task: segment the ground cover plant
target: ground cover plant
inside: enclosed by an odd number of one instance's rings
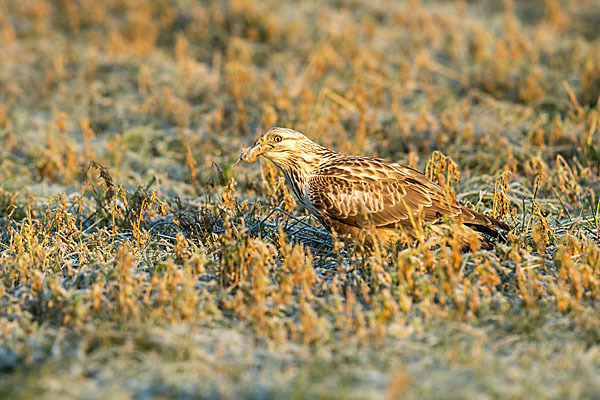
[[[283,398],[600,398],[600,124],[600,103],[600,8],[596,1],[323,1],[0,0],[0,398]],[[514,228],[495,249],[461,252],[452,223],[443,224],[444,235],[432,235],[425,226],[415,243],[365,255],[343,246],[295,203],[277,170],[269,163],[232,168],[243,146],[273,124],[296,128],[321,144],[348,153],[379,156],[412,165],[455,192],[464,205],[504,220]]]

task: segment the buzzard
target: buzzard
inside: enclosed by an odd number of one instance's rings
[[[378,158],[346,155],[328,149],[312,141],[298,131],[274,126],[258,138],[252,146],[243,150],[239,160],[249,163],[256,161],[259,156],[264,156],[278,166],[296,197],[330,231],[354,241],[366,226],[374,227],[376,235],[381,242],[388,244],[398,237],[398,229],[413,233],[418,221],[434,224],[440,222],[445,218],[451,218],[462,222],[468,231],[475,231],[483,248],[491,248],[493,244],[488,237],[498,237],[498,230],[510,230],[508,225],[496,219],[467,208],[449,199],[444,190],[420,172],[407,166]],[[470,242],[466,237],[461,243],[468,248]]]

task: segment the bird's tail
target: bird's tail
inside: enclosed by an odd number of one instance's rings
[[[494,247],[493,239],[505,240],[500,231],[508,231],[511,229],[509,225],[493,217],[485,215],[473,210],[467,208],[463,206],[461,206],[463,220],[465,225],[478,233],[483,248],[490,249]]]

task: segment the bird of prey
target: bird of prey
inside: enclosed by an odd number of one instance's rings
[[[444,190],[419,171],[404,165],[378,158],[346,155],[328,149],[312,141],[299,132],[292,129],[273,127],[259,137],[251,147],[243,149],[239,160],[249,163],[256,161],[261,155],[274,163],[283,173],[296,198],[331,232],[354,241],[366,226],[374,227],[377,238],[387,245],[396,238],[398,230],[414,232],[416,221],[435,224],[446,218],[458,220],[472,233],[477,232],[476,236],[483,248],[492,248],[492,242],[485,236],[498,237],[498,230],[510,230],[508,225],[496,219],[467,208],[449,199]],[[463,245],[468,248],[470,241],[465,239]]]

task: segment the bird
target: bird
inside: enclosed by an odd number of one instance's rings
[[[314,142],[296,130],[280,127],[273,127],[266,131],[249,147],[243,148],[236,165],[240,162],[252,163],[262,156],[274,163],[282,172],[288,185],[299,202],[324,225],[327,230],[349,241],[357,240],[367,227],[372,228],[378,241],[388,247],[397,239],[399,230],[414,235],[418,222],[435,225],[447,219],[458,220],[469,234],[460,239],[463,246],[470,249],[473,236],[482,248],[491,249],[495,246],[491,239],[499,237],[499,231],[507,231],[511,229],[506,223],[468,208],[449,198],[445,190],[416,169],[394,162],[379,158],[344,154],[329,149]]]

